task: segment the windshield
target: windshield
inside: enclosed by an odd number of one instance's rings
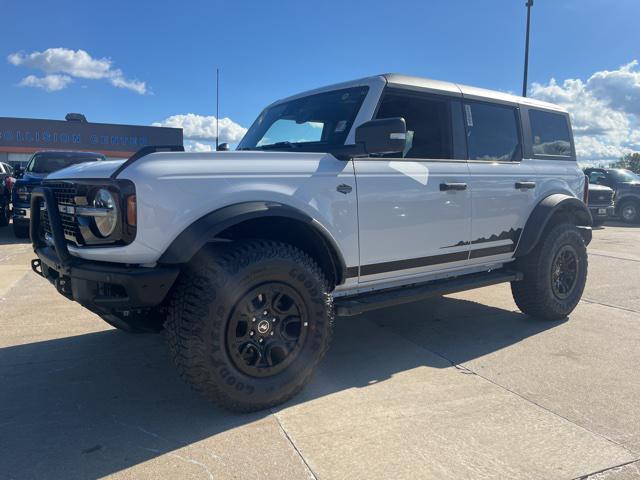
[[[279,104],[264,110],[250,128],[238,147],[239,150],[294,149],[310,151],[327,151],[334,147],[343,146],[369,87],[356,87],[327,92],[300,98]]]
[[[45,154],[37,154],[33,156],[26,168],[25,172],[44,174],[48,174],[75,164],[84,162],[101,160],[103,158],[93,155],[84,155],[65,153],[49,153]]]
[[[624,169],[618,169],[610,171],[614,177],[616,181],[621,182],[640,182],[640,176],[628,170]]]

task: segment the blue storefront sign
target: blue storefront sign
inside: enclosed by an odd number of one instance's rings
[[[40,149],[69,149],[123,152],[131,152],[148,145],[183,145],[182,129],[175,128],[91,123],[85,122],[46,120],[0,117],[0,147],[20,147]]]

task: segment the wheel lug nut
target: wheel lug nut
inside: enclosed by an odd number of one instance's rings
[[[275,317],[274,319],[273,317],[272,322],[275,323],[277,319]]]
[[[256,322],[256,318],[254,316],[252,319],[252,322]]]
[[[270,334],[272,337],[274,334],[273,330]]]
[[[250,331],[249,335],[252,336],[254,335],[254,332],[252,331]]]
[[[262,343],[263,341],[262,337],[261,339],[260,337],[259,342]]]
[[[264,316],[267,316],[268,315],[268,311],[266,310],[264,310],[263,313]]]

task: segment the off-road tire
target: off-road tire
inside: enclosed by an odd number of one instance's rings
[[[0,227],[3,227],[8,225],[9,224],[10,214],[9,204],[8,200],[0,200]]]
[[[212,401],[229,410],[240,412],[259,411],[282,403],[299,393],[311,377],[330,344],[333,319],[333,307],[329,284],[322,270],[309,255],[290,245],[278,241],[250,240],[208,248],[199,253],[186,271],[181,274],[172,292],[165,329],[170,352],[181,376],[196,390]],[[304,339],[297,354],[286,368],[270,376],[252,376],[240,370],[229,352],[227,328],[237,303],[256,286],[278,281],[294,290],[302,302],[302,310],[307,321]]]
[[[624,222],[630,224],[636,224],[640,222],[640,202],[633,200],[626,200],[621,203],[619,209],[620,219]],[[629,209],[629,208],[633,209],[634,214],[630,217],[624,215],[625,209]]]
[[[18,238],[28,238],[29,236],[29,230],[27,226],[19,225],[15,223],[13,223],[13,232],[15,237]]]
[[[510,283],[514,300],[520,310],[527,315],[544,320],[557,320],[562,319],[569,315],[577,305],[582,295],[586,283],[588,264],[587,254],[584,239],[575,225],[565,222],[552,224],[546,228],[543,237],[535,248],[527,255],[517,260],[516,266],[524,275],[523,280]],[[552,267],[557,256],[566,245],[575,252],[577,261],[577,272],[573,288],[566,298],[561,299],[555,294],[552,285]]]
[[[164,312],[158,309],[152,309],[144,311],[134,311],[125,316],[123,312],[117,312],[99,315],[105,322],[119,330],[129,333],[135,334],[150,333],[158,333],[162,331],[164,327],[164,323],[166,316]]]

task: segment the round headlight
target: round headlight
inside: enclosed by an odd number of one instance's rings
[[[99,189],[95,195],[93,201],[93,207],[101,210],[101,215],[94,217],[95,226],[102,237],[108,237],[113,233],[116,227],[118,218],[117,205],[113,194],[106,189]]]

